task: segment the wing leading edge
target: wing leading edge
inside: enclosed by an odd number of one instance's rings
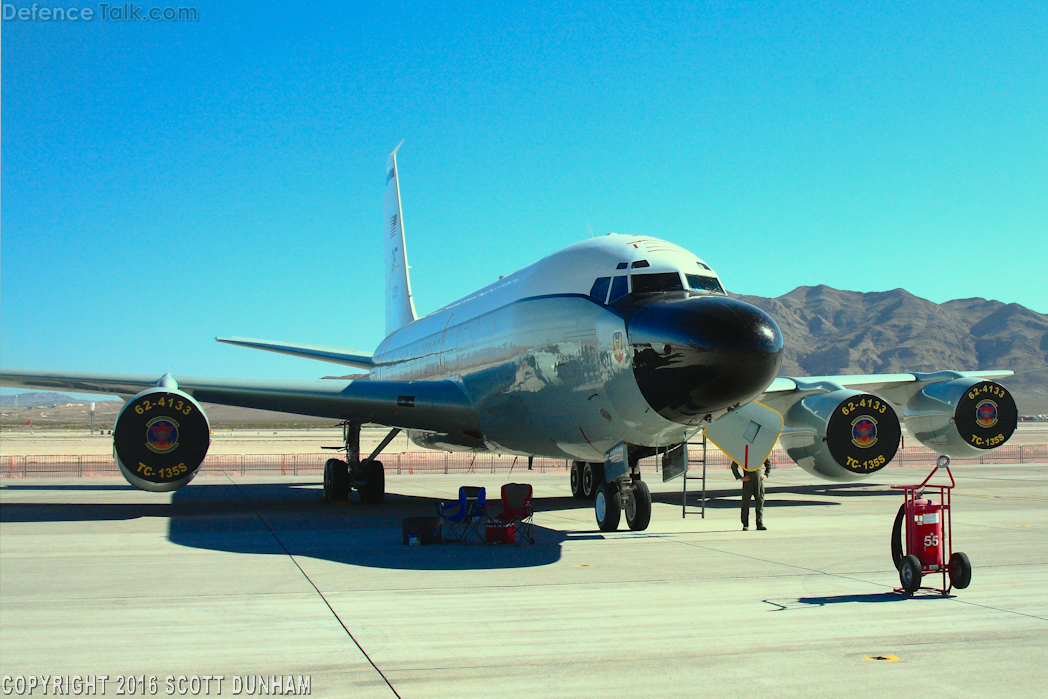
[[[217,342],[238,346],[264,350],[288,355],[308,358],[366,369],[370,369],[374,363],[371,355],[364,354],[351,350],[336,347],[295,343],[279,342],[247,338],[231,337],[229,338],[215,338]]]
[[[451,380],[401,382],[361,380],[262,380],[192,377],[177,378],[177,388],[202,402],[380,424],[399,428],[452,433],[478,431],[476,412],[458,385]],[[129,396],[158,385],[161,378],[154,375],[93,373],[70,374],[5,370],[0,375],[0,385],[19,388],[58,389]]]
[[[916,372],[912,373],[791,377],[781,377],[774,379],[760,399],[774,400],[794,391],[799,393],[832,384],[837,387],[890,393],[895,389],[902,389],[907,393],[915,393],[926,385],[956,378],[993,379],[1011,376],[1014,372],[1007,370],[994,370],[992,371],[969,371],[965,372],[945,371],[930,373]],[[893,400],[892,395],[886,395],[889,400]]]

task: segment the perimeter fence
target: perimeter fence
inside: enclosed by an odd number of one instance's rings
[[[381,458],[387,474],[509,474],[528,470],[528,457],[487,454],[432,452],[384,453]],[[205,459],[199,475],[322,476],[325,461],[333,456],[329,453],[292,454],[209,455]],[[7,478],[57,477],[67,478],[120,476],[119,468],[111,455],[28,455],[24,456],[0,456],[0,475]],[[952,463],[958,465],[1004,463],[1009,464],[1048,463],[1048,444],[1004,446],[978,457],[953,459]],[[923,447],[900,448],[890,466],[930,466],[939,457],[938,453]],[[539,472],[565,472],[570,468],[571,460],[534,458],[533,469]],[[707,468],[727,469],[732,461],[720,450],[711,447],[707,454]],[[776,468],[797,467],[782,449],[775,449],[769,458]],[[641,471],[660,472],[660,460],[654,456],[640,461]]]

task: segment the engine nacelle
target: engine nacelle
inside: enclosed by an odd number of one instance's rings
[[[158,387],[143,391],[126,403],[117,418],[113,432],[115,458],[122,473],[129,483],[142,490],[153,492],[174,491],[188,484],[198,472],[210,444],[210,429],[208,420],[200,405],[186,393],[170,388]]]
[[[1018,420],[1018,409],[1009,391],[996,382],[966,378],[959,378],[925,386],[909,400],[904,409],[904,421],[909,432],[925,446],[953,457],[979,456],[987,450],[1000,446],[1008,440],[1016,428]]]
[[[898,417],[888,402],[874,395],[857,391],[840,389],[826,393],[814,394],[801,399],[786,412],[780,442],[790,457],[804,470],[823,479],[835,481],[852,481],[859,480],[879,470],[889,463],[895,455],[900,443],[901,429]]]

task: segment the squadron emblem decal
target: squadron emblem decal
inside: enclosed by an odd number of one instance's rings
[[[988,399],[980,402],[976,408],[976,421],[979,426],[983,428],[990,428],[997,424],[998,420],[998,405],[993,401]]]
[[[146,447],[155,453],[162,454],[170,452],[178,447],[178,432],[179,424],[170,417],[162,416],[150,420],[146,426]]]
[[[621,364],[625,358],[623,343],[622,331],[616,331],[613,335],[613,342],[614,358],[617,363]]]
[[[868,448],[873,446],[878,441],[877,430],[877,421],[873,418],[865,415],[857,418],[851,423],[852,429],[852,443],[856,446],[862,448]]]

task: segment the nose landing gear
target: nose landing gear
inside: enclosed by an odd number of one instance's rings
[[[601,531],[610,532],[617,530],[624,510],[629,529],[633,531],[642,531],[647,529],[651,519],[652,500],[649,488],[641,479],[639,464],[639,454],[629,457],[629,471],[624,475],[609,481],[602,480],[596,488],[595,499],[595,514],[598,527]],[[598,464],[592,464],[600,468],[601,477],[606,473],[606,466]]]

